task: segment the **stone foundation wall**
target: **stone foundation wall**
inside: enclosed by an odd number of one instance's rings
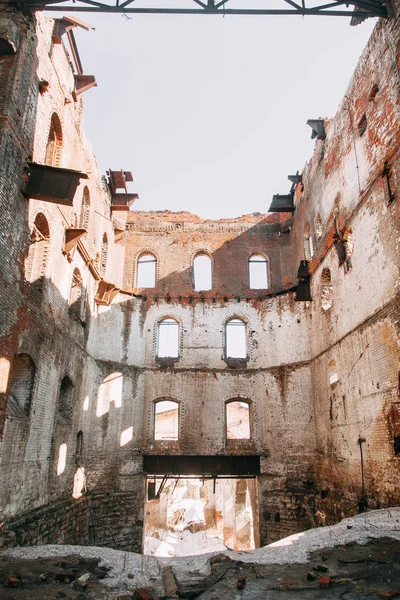
[[[17,518],[8,520],[6,524],[0,528],[0,548],[30,545],[56,544],[105,546],[121,550],[141,553],[143,526],[143,509],[140,505],[143,501],[143,495],[139,498],[137,493],[110,492],[88,494],[78,499],[67,497],[43,506],[38,509],[22,514]]]

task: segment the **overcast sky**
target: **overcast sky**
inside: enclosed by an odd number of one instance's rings
[[[306,119],[334,115],[357,62],[375,23],[373,18],[356,27],[350,27],[348,18],[330,17],[214,16],[134,15],[130,21],[122,15],[88,14],[82,13],[77,16],[95,26],[96,31],[75,30],[85,73],[95,75],[99,86],[85,93],[85,131],[91,141],[103,174],[109,168],[131,170],[135,180],[130,189],[141,195],[133,210],[187,210],[206,218],[220,218],[267,211],[274,193],[288,193],[290,184],[286,176],[302,169],[315,148]]]

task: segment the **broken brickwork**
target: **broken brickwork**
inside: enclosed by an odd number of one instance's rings
[[[54,21],[38,13],[31,15],[0,12],[0,37],[5,35],[0,60],[0,148],[1,256],[0,381],[1,521],[5,521],[2,545],[57,542],[105,545],[137,551],[141,549],[146,489],[143,456],[259,457],[258,491],[259,519],[262,544],[314,525],[327,524],[365,508],[398,505],[399,416],[399,148],[400,32],[395,20],[377,24],[335,117],[324,121],[325,139],[317,139],[314,153],[294,190],[295,212],[209,221],[188,213],[116,211],[115,189],[103,179],[82,129],[83,105],[66,47],[54,33]],[[73,169],[82,175],[71,205],[23,196],[31,163],[48,164],[51,155],[61,169]],[[155,401],[173,399],[179,408],[179,439],[154,439]],[[226,403],[234,399],[248,404],[250,412],[250,438],[226,439]],[[178,350],[175,356],[158,356],[159,324],[165,318],[178,324]],[[245,354],[239,358],[227,356],[227,322],[236,318],[245,326]],[[193,259],[199,252],[211,258],[212,289],[195,292]],[[259,254],[268,260],[268,288],[249,288],[249,257]],[[139,288],[137,278],[138,258],[147,253],[157,261],[155,287]],[[300,261],[308,258],[313,302],[296,301],[297,274]]]

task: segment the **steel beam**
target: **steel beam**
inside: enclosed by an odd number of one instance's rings
[[[282,0],[282,8],[262,8],[258,9],[246,8],[227,8],[228,0],[221,0],[215,4],[214,0],[209,0],[206,5],[200,0],[191,0],[198,8],[153,7],[139,6],[135,0],[126,0],[122,2],[114,0],[111,4],[98,0],[26,0],[11,2],[17,8],[29,8],[33,10],[47,10],[63,12],[67,10],[75,12],[98,12],[128,14],[175,14],[216,15],[252,15],[256,16],[271,15],[332,16],[354,17],[364,19],[370,17],[388,17],[388,9],[378,0],[354,0],[350,2],[346,0],[339,0],[307,8],[306,2],[302,0],[302,5],[298,4],[293,0]],[[354,10],[343,10],[341,5],[352,6]],[[285,9],[285,4],[289,6]]]

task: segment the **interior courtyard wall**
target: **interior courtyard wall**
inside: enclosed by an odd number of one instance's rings
[[[296,188],[296,213],[291,234],[299,256],[304,255],[304,234],[306,223],[310,223],[314,252],[310,265],[312,276],[312,290],[310,352],[321,494],[315,496],[317,521],[324,525],[367,506],[374,508],[399,502],[397,486],[398,457],[394,447],[395,426],[390,415],[399,398],[398,362],[399,358],[399,191],[400,160],[399,151],[399,30],[395,21],[377,25],[356,69],[335,118],[325,122],[326,140],[317,140],[314,155],[303,171],[304,188]],[[345,238],[347,232],[351,232],[350,268],[340,264],[334,242]],[[324,310],[323,269],[329,268],[331,274],[332,306]],[[336,361],[337,382],[330,383],[329,364]],[[361,134],[358,126],[366,115],[366,130]],[[317,227],[318,216],[322,223],[322,236]],[[362,464],[365,471],[364,488],[361,474]],[[389,173],[390,197],[386,169]],[[363,455],[361,459],[360,438]]]
[[[76,443],[78,431],[83,432],[83,452],[81,461],[90,461],[90,416],[101,380],[100,370],[85,348],[91,320],[96,318],[98,309],[94,299],[100,277],[98,266],[104,232],[108,235],[109,244],[105,277],[113,278],[113,283],[120,286],[122,275],[117,267],[123,260],[123,250],[113,244],[114,230],[110,208],[110,193],[101,176],[94,156],[82,130],[83,97],[73,100],[74,77],[68,52],[64,44],[52,44],[53,21],[38,13],[33,17],[1,15],[1,20],[10,20],[18,26],[18,52],[1,59],[2,95],[1,142],[6,160],[1,162],[2,246],[1,340],[2,358],[12,364],[14,355],[22,354],[30,356],[36,366],[29,414],[24,414],[13,406],[6,392],[2,397],[5,416],[1,446],[0,476],[2,481],[0,502],[2,518],[15,524],[3,528],[1,544],[9,545],[30,543],[59,542],[118,544],[124,536],[123,527],[109,525],[123,515],[131,530],[140,529],[140,498],[143,486],[138,483],[135,493],[120,492],[113,500],[104,492],[104,481],[83,500],[73,500],[72,493],[77,468]],[[61,121],[63,141],[59,167],[83,171],[89,175],[78,187],[72,208],[32,199],[28,201],[21,192],[26,184],[25,168],[28,161],[44,164],[51,118],[56,111]],[[46,268],[41,285],[26,279],[26,264],[34,223],[38,214],[44,215],[50,229],[50,240]],[[82,242],[86,252],[75,250],[68,257],[64,251],[65,229],[76,227],[80,217],[83,189],[87,185],[90,191],[90,210],[89,229]],[[79,320],[70,317],[70,294],[74,269],[79,269],[82,280],[85,307]],[[67,418],[60,414],[60,385],[66,375],[73,384],[71,415]],[[129,533],[124,542],[135,551],[141,548]],[[65,466],[59,469],[60,448],[66,444]],[[40,93],[38,84],[43,81],[50,83],[46,92]]]

